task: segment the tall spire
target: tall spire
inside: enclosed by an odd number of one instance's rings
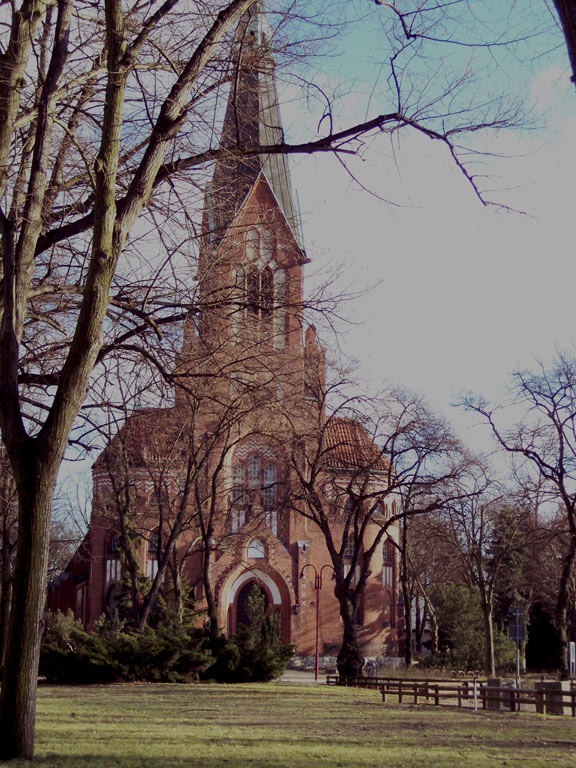
[[[234,66],[229,95],[219,146],[229,153],[216,162],[212,181],[207,194],[204,222],[204,229],[212,246],[217,246],[220,242],[259,175],[263,173],[286,219],[297,242],[301,246],[297,213],[293,198],[287,159],[283,154],[263,154],[242,157],[242,150],[249,147],[274,145],[283,141],[284,137],[279,111],[272,46],[273,32],[265,17],[262,0],[257,0],[240,21],[235,39]]]

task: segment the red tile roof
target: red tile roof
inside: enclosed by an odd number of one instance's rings
[[[371,438],[367,430],[359,423],[350,419],[335,418],[327,422],[325,433],[325,457],[326,465],[333,469],[340,469],[353,470],[364,469],[376,471],[387,471],[390,465],[383,456],[381,451]]]

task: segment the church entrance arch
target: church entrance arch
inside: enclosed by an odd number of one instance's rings
[[[277,616],[280,632],[283,642],[290,642],[290,592],[280,577],[274,578],[269,574],[259,569],[233,574],[222,590],[222,603],[226,612],[223,618],[225,618],[227,634],[232,637],[238,630],[240,624],[249,625],[248,601],[252,590],[256,584],[264,597],[269,613]]]

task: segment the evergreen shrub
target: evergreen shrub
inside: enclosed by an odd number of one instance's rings
[[[153,629],[148,628],[141,632],[129,631],[116,619],[105,619],[99,623],[95,633],[87,633],[71,612],[65,613],[47,613],[46,628],[41,649],[40,674],[51,682],[87,684],[98,683],[143,681],[162,682],[188,682],[198,679],[200,672],[212,663],[212,656],[206,646],[206,636],[204,632],[186,624],[176,630],[172,627]]]
[[[213,648],[215,663],[203,673],[202,678],[232,683],[257,682],[266,682],[281,676],[296,649],[294,645],[281,643],[277,616],[269,615],[264,596],[256,584],[249,595],[247,612],[248,624],[240,626],[236,635],[231,641],[221,637],[218,647]]]

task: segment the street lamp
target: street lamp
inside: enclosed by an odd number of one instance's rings
[[[314,586],[316,593],[316,626],[315,649],[315,681],[318,681],[319,663],[319,628],[320,616],[319,612],[320,596],[320,592],[322,588],[322,573],[325,568],[331,568],[333,572],[333,579],[335,574],[332,565],[326,564],[321,567],[319,572],[315,565],[309,563],[303,566],[300,574],[300,578],[304,578],[304,573],[307,568],[312,568],[314,573]]]

